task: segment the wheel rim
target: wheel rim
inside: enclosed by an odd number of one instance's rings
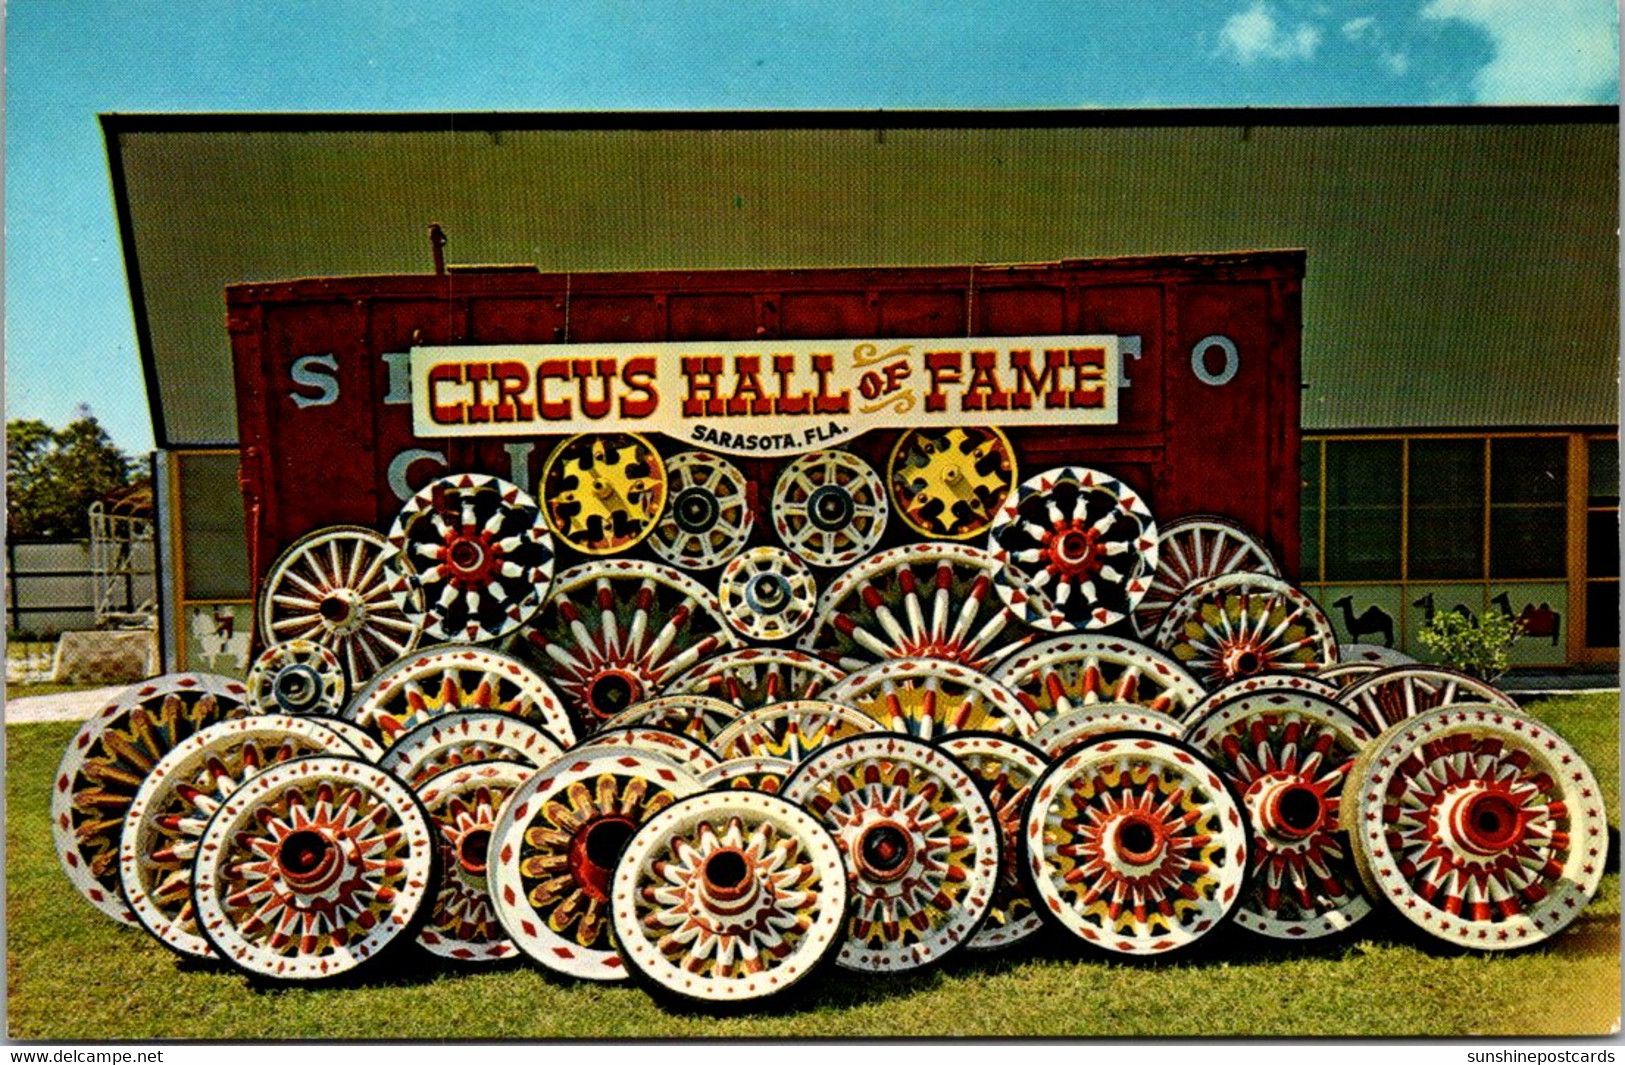
[[[678,568],[701,570],[722,566],[744,549],[754,527],[755,516],[749,504],[745,478],[729,461],[701,451],[682,452],[667,461],[667,473],[670,483],[670,501],[655,526],[649,544],[663,561]]]
[[[130,804],[120,842],[120,873],[126,901],[144,928],[175,951],[198,957],[216,956],[196,925],[191,887],[197,846],[210,816],[246,779],[265,768],[300,757],[323,754],[354,756],[354,749],[337,734],[317,724],[285,715],[258,715],[214,724],[180,741],[154,765]]]
[[[512,940],[530,957],[550,970],[585,979],[615,982],[626,978],[625,966],[610,940],[608,907],[610,878],[620,849],[641,824],[678,799],[702,790],[699,780],[663,756],[619,747],[567,754],[524,783],[503,806],[493,831],[489,872],[498,918]]]
[[[113,703],[83,724],[60,761],[52,793],[51,812],[54,842],[62,868],[75,888],[98,910],[123,924],[136,925],[138,921],[120,896],[119,852],[125,816],[146,775],[176,744],[205,727],[246,714],[246,688],[230,678],[200,673],[164,675],[129,688]]]
[[[618,554],[641,542],[655,529],[666,503],[668,488],[667,470],[657,451],[644,437],[629,433],[579,435],[565,440],[549,456],[542,479],[548,525],[559,538],[576,550],[589,555]]]
[[[387,536],[391,551],[384,563],[396,576],[390,587],[398,608],[407,613],[421,600],[425,634],[435,640],[479,642],[498,638],[516,629],[538,609],[553,575],[554,545],[535,500],[515,485],[490,475],[460,474],[433,480],[404,505]]]
[[[973,936],[989,911],[999,877],[998,838],[993,812],[971,776],[949,755],[934,746],[896,734],[853,737],[819,751],[802,764],[784,786],[784,797],[810,811],[835,837],[846,865],[854,903],[836,963],[845,968],[872,972],[901,972],[938,962]]]
[[[1158,545],[1158,563],[1148,588],[1132,615],[1135,632],[1144,641],[1154,636],[1166,611],[1188,589],[1211,578],[1231,573],[1250,572],[1280,577],[1280,570],[1267,548],[1239,525],[1212,516],[1189,516],[1162,527]]]
[[[870,557],[837,579],[818,600],[815,626],[800,640],[800,646],[851,673],[890,659],[917,657],[939,658],[982,670],[993,657],[1031,637],[993,591],[996,565],[989,553],[963,544],[925,543],[890,549]]]
[[[1057,631],[1106,627],[1127,617],[1145,593],[1158,564],[1157,525],[1137,492],[1102,472],[1079,466],[1053,468],[1023,482],[990,527],[988,549],[997,565],[995,587],[1015,615],[1036,628]]]
[[[346,704],[347,688],[343,666],[332,651],[313,640],[295,639],[268,647],[255,662],[246,680],[247,704],[254,713],[313,714],[334,714]]]
[[[1024,859],[1042,906],[1064,928],[1087,943],[1109,951],[1145,955],[1168,952],[1196,942],[1228,917],[1238,902],[1247,867],[1247,838],[1239,803],[1220,778],[1194,754],[1175,741],[1148,735],[1097,739],[1054,764],[1034,786],[1034,796],[1024,820]]]
[[[1102,636],[1078,635],[1052,638],[1009,657],[993,670],[992,677],[1015,692],[1025,708],[1041,723],[1054,717],[1101,702],[1126,702],[1181,719],[1203,696],[1202,686],[1173,659],[1131,641]]]
[[[899,436],[888,461],[887,482],[899,513],[911,528],[932,539],[967,539],[985,533],[1016,484],[1016,461],[1008,438],[996,428],[971,426],[946,429],[909,429]]]
[[[744,713],[720,732],[714,741],[714,750],[724,759],[772,757],[799,763],[815,751],[837,741],[880,730],[875,720],[853,708],[826,700],[791,700]]]
[[[704,695],[680,694],[663,696],[641,702],[607,720],[604,725],[605,731],[618,728],[633,727],[659,728],[681,733],[704,744],[709,744],[717,733],[740,714],[740,709],[731,703]]]
[[[329,715],[312,715],[304,715],[301,720],[319,725],[338,735],[348,743],[362,759],[374,764],[379,764],[385,755],[385,748],[376,741],[368,732],[357,725],[340,717]]]
[[[1379,733],[1397,723],[1441,706],[1459,703],[1480,703],[1497,706],[1508,712],[1521,715],[1522,711],[1511,697],[1490,685],[1458,671],[1426,666],[1397,666],[1372,673],[1346,688],[1338,697],[1372,733]]]
[[[1125,732],[1145,732],[1178,740],[1183,737],[1186,728],[1177,719],[1132,703],[1107,702],[1081,707],[1053,717],[1046,721],[1029,740],[1051,760],[1060,760],[1075,747],[1098,738]]]
[[[1019,856],[1022,812],[1034,782],[1048,766],[1043,753],[1030,744],[993,733],[959,733],[941,740],[940,747],[954,757],[971,775],[992,810],[999,829],[999,876],[985,925],[965,944],[968,950],[997,950],[1013,946],[1037,932],[1043,923],[1022,880]]]
[[[776,795],[782,790],[784,782],[795,769],[796,763],[786,759],[767,757],[740,757],[723,761],[700,777],[702,784],[709,789],[750,789]]]
[[[271,768],[249,779],[220,807],[200,842],[194,890],[199,925],[216,951],[235,966],[258,975],[288,980],[316,980],[354,970],[405,934],[410,935],[435,883],[436,847],[427,816],[412,792],[385,772],[360,760],[325,756],[296,759]]]
[[[1157,644],[1201,681],[1214,687],[1261,673],[1275,671],[1312,673],[1337,660],[1338,648],[1331,624],[1319,607],[1301,590],[1275,578],[1257,574],[1239,573],[1211,579],[1188,590],[1167,612],[1158,631]]]
[[[573,750],[580,751],[598,748],[621,747],[651,752],[667,757],[697,777],[717,766],[720,760],[716,753],[704,743],[679,732],[657,727],[625,726],[600,731],[578,744]]]
[[[846,566],[872,551],[884,533],[889,511],[883,483],[874,470],[859,457],[837,449],[805,453],[786,466],[775,484],[771,505],[774,527],[784,545],[813,566]]]
[[[490,842],[501,806],[536,770],[536,766],[503,760],[488,760],[475,765],[452,768],[424,781],[416,790],[433,826],[440,853],[441,874],[426,924],[418,936],[418,943],[436,955],[466,962],[496,961],[519,953],[498,922],[490,896],[488,869]]]
[[[499,712],[535,724],[563,742],[573,742],[576,734],[565,708],[546,681],[522,661],[501,653],[464,645],[448,645],[421,651],[384,671],[346,707],[345,717],[364,727],[385,746],[391,746],[412,729],[443,715],[473,711]]]
[[[933,659],[899,659],[875,665],[853,674],[827,691],[826,699],[855,708],[885,728],[927,740],[962,730],[982,730],[1027,737],[1037,730],[1037,722],[1011,690],[976,670]]]
[[[1372,910],[1346,846],[1339,805],[1350,767],[1372,737],[1351,714],[1330,699],[1304,692],[1278,692],[1238,697],[1224,703],[1192,725],[1187,738],[1240,794],[1252,831],[1252,880],[1236,914],[1238,925],[1270,938],[1305,939],[1337,934],[1361,920]]]
[[[689,999],[708,1002],[757,1000],[784,991],[820,966],[841,940],[848,896],[847,878],[835,839],[806,811],[773,796],[751,792],[724,792],[699,795],[677,802],[646,822],[628,844],[613,881],[612,917],[615,934],[629,964],[659,988]]]
[[[665,689],[668,696],[706,696],[734,708],[734,714],[789,700],[814,698],[844,677],[841,670],[819,659],[800,652],[781,648],[746,647],[708,659],[672,680]]]
[[[562,756],[565,748],[544,729],[506,713],[456,712],[431,718],[401,736],[380,759],[378,765],[415,789],[434,776],[487,761],[501,761],[539,768]]]
[[[1387,899],[1407,919],[1439,939],[1483,950],[1514,949],[1547,940],[1568,926],[1597,892],[1607,852],[1607,828],[1596,778],[1578,754],[1548,726],[1492,705],[1457,704],[1432,710],[1395,724],[1373,743],[1355,765],[1343,797],[1343,822],[1357,827],[1350,833],[1355,857],[1370,893]]]
[[[406,582],[404,609],[390,589],[399,577],[384,564],[386,556],[393,553],[385,537],[365,527],[340,526],[319,530],[292,543],[273,564],[261,586],[259,605],[260,633],[267,642],[281,642],[298,638],[314,640],[335,653],[345,667],[351,689],[359,687],[389,663],[415,649],[421,637],[424,608],[421,590]]]
[[[810,570],[794,554],[775,547],[756,547],[736,556],[726,567],[719,582],[718,599],[722,614],[735,631],[748,639],[769,641],[789,638],[804,628],[813,616],[817,595],[816,585]]]
[[[1272,693],[1289,694],[1304,694],[1335,701],[1339,698],[1339,690],[1320,673],[1267,672],[1229,682],[1208,693],[1192,707],[1187,716],[1187,720],[1194,722],[1224,703],[1246,696]]]

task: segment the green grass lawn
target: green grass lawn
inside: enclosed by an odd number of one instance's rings
[[[48,821],[50,777],[75,726],[45,724],[7,727],[7,971],[10,1036],[17,1039],[411,1039],[988,1036],[1344,1036],[1587,1035],[1613,1030],[1621,1013],[1618,875],[1610,874],[1592,907],[1552,943],[1517,955],[1460,955],[1390,920],[1369,919],[1355,939],[1315,945],[1266,943],[1236,931],[1181,960],[1136,965],[1099,960],[1057,943],[995,957],[965,958],[923,975],[860,978],[831,968],[793,1003],[727,1019],[667,1012],[635,987],[566,983],[525,964],[470,973],[427,961],[344,988],[256,989],[235,973],[180,960],[142,932],[113,924],[80,898],[57,867]],[[1619,822],[1618,707],[1612,694],[1556,698],[1530,708],[1569,738],[1589,761],[1602,784],[1611,823]]]

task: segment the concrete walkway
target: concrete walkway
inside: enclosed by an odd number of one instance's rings
[[[77,721],[87,719],[116,700],[129,686],[116,685],[108,687],[89,690],[28,697],[8,700],[5,705],[3,719],[5,724],[21,724],[58,721]]]

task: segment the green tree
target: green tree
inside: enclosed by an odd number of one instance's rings
[[[134,465],[114,443],[94,417],[85,414],[59,431],[31,418],[7,422],[7,531],[10,538],[81,539],[89,537],[89,506],[112,491],[130,484]]]
[[[1488,610],[1476,617],[1468,617],[1452,609],[1438,612],[1417,633],[1419,641],[1445,664],[1492,684],[1510,668],[1510,652],[1522,634],[1523,623],[1499,610]]]

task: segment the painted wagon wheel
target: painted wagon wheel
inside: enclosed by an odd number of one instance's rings
[[[723,621],[715,596],[690,577],[655,563],[626,560],[601,560],[572,568],[560,576],[541,611],[517,636],[512,647],[541,662],[558,688],[580,734],[589,733],[620,712],[659,693],[665,682],[719,652],[734,648],[738,641]]]
[[[817,596],[817,587],[811,572],[797,556],[780,548],[765,546],[753,548],[735,556],[726,566],[718,585],[718,601],[723,616],[736,632],[751,640],[772,641],[787,639],[803,629],[813,617]]]
[[[332,651],[314,640],[295,639],[269,646],[256,660],[249,673],[246,683],[248,707],[255,713],[314,714],[334,714],[345,705],[348,689],[343,665]]]
[[[1350,662],[1344,661],[1322,668],[1314,676],[1340,693],[1349,687],[1383,668],[1375,663],[1359,661]]]
[[[659,454],[646,438],[632,433],[582,434],[565,440],[550,454],[541,477],[547,524],[560,539],[576,550],[589,555],[619,554],[651,535],[659,522],[668,496],[668,472]]]
[[[640,702],[605,721],[604,730],[628,727],[648,727],[665,729],[681,733],[704,744],[709,744],[720,730],[740,715],[740,707],[730,702],[704,695],[678,694],[662,696]]]
[[[884,485],[876,472],[859,457],[837,449],[802,454],[783,469],[774,487],[770,506],[775,529],[783,543],[813,566],[847,566],[872,551],[885,531],[889,510]]]
[[[702,570],[724,565],[744,548],[754,527],[755,517],[747,492],[747,481],[734,465],[720,457],[699,451],[685,451],[666,460],[670,500],[654,529],[648,544],[668,564],[686,570]]]
[[[1348,773],[1358,753],[1371,742],[1371,734],[1344,708],[1330,699],[1304,692],[1275,692],[1233,698],[1191,725],[1186,738],[1240,794],[1252,832],[1252,877],[1235,917],[1241,928],[1274,939],[1310,939],[1336,934],[1354,925],[1372,911],[1349,851],[1339,807]]]
[[[993,810],[969,773],[953,757],[937,747],[899,734],[887,733],[854,737],[828,746],[809,757],[784,784],[783,797],[806,808],[834,834],[846,863],[854,901],[837,962],[843,968],[871,972],[902,972],[938,962],[975,935],[990,910],[999,879],[999,839]]]
[[[629,841],[611,883],[611,922],[629,970],[658,993],[707,1004],[757,1002],[786,991],[828,961],[844,937],[849,888],[841,852],[829,830],[806,811],[777,797],[749,791],[725,791],[695,795],[672,804],[645,823]]]
[[[535,499],[514,484],[489,475],[469,473],[438,478],[428,483],[404,505],[387,535],[392,552],[384,561],[393,574],[390,589],[400,610],[410,611],[421,595],[425,635],[432,640],[479,642],[495,639],[515,630],[538,609],[553,575],[554,545]]]
[[[351,746],[360,758],[377,765],[385,755],[385,748],[380,744],[364,729],[352,722],[332,714],[308,714],[302,716],[301,720],[317,724],[337,734]]]
[[[750,710],[786,700],[816,698],[826,688],[840,681],[845,675],[839,668],[811,655],[783,648],[745,647],[710,658],[671,680],[665,689],[668,696],[686,696],[701,695],[724,701],[739,710]]]
[[[1366,663],[1381,668],[1403,665],[1417,664],[1415,659],[1395,649],[1376,644],[1352,643],[1340,646],[1340,663]]]
[[[539,726],[562,743],[574,743],[576,732],[565,707],[545,679],[526,663],[507,654],[468,645],[445,645],[422,650],[391,665],[352,699],[343,716],[369,730],[385,747],[392,746],[404,735],[425,722],[447,715],[471,711],[499,712]]]
[[[1203,697],[1201,685],[1172,658],[1130,640],[1096,635],[1073,635],[1053,638],[1019,651],[1000,662],[991,673],[992,677],[1012,690],[1040,724],[1069,711],[1104,702],[1132,703],[1180,719]]]
[[[993,589],[996,565],[989,553],[965,544],[921,543],[885,550],[863,561],[833,582],[818,600],[815,626],[800,640],[800,646],[851,673],[890,658],[936,657],[983,670],[997,655],[1030,638],[1030,632],[1013,616]]]
[[[578,752],[603,747],[631,748],[664,755],[697,777],[714,768],[722,761],[708,745],[680,732],[658,727],[638,726],[625,726],[603,729],[580,742],[572,751]]]
[[[1153,638],[1167,609],[1188,589],[1211,578],[1231,573],[1250,572],[1280,577],[1280,569],[1267,548],[1242,527],[1224,519],[1204,514],[1177,519],[1161,528],[1158,546],[1158,563],[1148,589],[1130,617],[1136,633],[1143,641]]]
[[[1043,911],[1071,934],[1102,950],[1134,955],[1158,955],[1188,946],[1221,925],[1235,911],[1247,875],[1248,835],[1240,802],[1222,779],[1195,753],[1176,740],[1149,735],[1121,735],[1092,741],[1057,762],[1036,782],[1024,822],[1023,853],[1030,882]]]
[[[537,771],[533,765],[497,759],[450,768],[421,782],[415,788],[431,822],[440,851],[441,872],[427,918],[416,942],[433,954],[462,962],[494,961],[515,956],[520,952],[499,924],[491,899],[488,869],[491,836],[503,804]]]
[[[610,881],[619,853],[638,826],[678,799],[703,790],[699,780],[664,756],[620,747],[569,754],[526,782],[503,805],[492,833],[489,868],[493,902],[502,926],[520,949],[549,970],[584,979],[616,982],[628,974],[611,940],[608,909]]]
[[[784,782],[794,770],[797,763],[782,758],[746,756],[723,761],[700,777],[701,783],[710,790],[737,789],[750,789],[770,793],[777,793],[782,790]]]
[[[1077,746],[1104,737],[1127,732],[1149,733],[1178,740],[1184,736],[1186,726],[1172,716],[1133,703],[1107,702],[1078,707],[1048,719],[1031,738],[1030,743],[1039,749],[1052,761],[1061,759]]]
[[[1193,722],[1230,700],[1267,693],[1302,693],[1330,700],[1339,699],[1339,689],[1322,675],[1324,671],[1313,673],[1269,671],[1234,680],[1210,691],[1192,707],[1186,716],[1187,721]]]
[[[217,956],[196,926],[191,887],[198,844],[210,817],[247,778],[274,765],[301,757],[324,754],[354,756],[356,751],[334,731],[305,719],[279,714],[262,714],[217,723],[180,741],[153,767],[135,796],[126,815],[120,846],[120,874],[126,902],[149,933],[180,954],[202,957]]]
[[[1569,744],[1546,725],[1495,705],[1458,704],[1440,707],[1395,724],[1370,745],[1352,767],[1342,801],[1342,820],[1348,825],[1355,858],[1368,889],[1433,937],[1479,950],[1517,949],[1548,940],[1570,924],[1595,894],[1603,874],[1609,835],[1600,790],[1590,769]]]
[[[1015,616],[1036,627],[1056,632],[1111,626],[1132,612],[1150,585],[1159,560],[1157,525],[1138,492],[1116,479],[1088,467],[1069,466],[1050,469],[1022,483],[998,513],[990,529],[988,549],[997,565],[995,587]]]
[[[1433,666],[1410,665],[1392,667],[1369,674],[1342,691],[1337,698],[1358,717],[1369,731],[1378,733],[1399,722],[1441,706],[1458,703],[1480,703],[1497,706],[1510,713],[1522,715],[1523,711],[1511,697],[1493,686],[1462,672]]]
[[[980,730],[1025,737],[1036,731],[1038,722],[1011,689],[972,669],[932,658],[890,660],[853,674],[824,693],[829,701],[849,705],[875,720],[882,727],[929,741],[960,730]]]
[[[1338,644],[1330,621],[1308,594],[1284,581],[1260,574],[1236,573],[1210,579],[1188,590],[1165,614],[1155,642],[1204,684],[1214,687],[1263,672],[1276,671],[1313,673],[1338,659]]]
[[[424,610],[421,590],[407,589],[404,610],[389,587],[400,578],[385,566],[385,556],[392,552],[384,535],[360,526],[336,526],[318,530],[294,542],[277,558],[260,586],[258,621],[261,638],[269,644],[299,638],[314,640],[333,651],[345,665],[351,689],[362,685],[387,664],[413,650],[421,639]]]
[[[75,888],[100,911],[122,923],[136,926],[137,920],[120,896],[119,850],[125,816],[146,775],[174,746],[194,733],[224,720],[247,715],[245,687],[229,678],[204,673],[168,674],[131,687],[82,725],[66,749],[57,771],[51,797],[53,840],[63,870]]]
[[[416,789],[431,777],[456,769],[489,761],[500,761],[542,768],[566,753],[563,745],[542,727],[508,714],[471,711],[440,715],[425,721],[401,736],[378,761],[379,766]]]
[[[799,763],[812,753],[836,741],[879,730],[879,724],[870,717],[848,706],[824,700],[810,699],[781,702],[745,713],[719,732],[711,745],[722,759],[773,757]]]
[[[1014,451],[1006,435],[992,426],[968,426],[943,429],[908,429],[900,435],[888,459],[887,484],[898,511],[909,526],[929,538],[962,540],[986,533],[994,517],[1016,485],[1017,469]]]
[[[264,770],[235,790],[211,820],[199,844],[193,892],[198,924],[219,956],[252,976],[294,981],[326,980],[354,970],[394,945],[411,941],[428,909],[438,872],[438,849],[428,817],[412,791],[389,774],[358,759],[322,756],[296,759]]]
[[[1019,848],[1022,814],[1033,783],[1046,770],[1048,762],[1042,751],[1027,742],[990,732],[960,732],[944,738],[937,744],[960,762],[976,782],[993,811],[999,830],[999,875],[988,917],[981,929],[970,938],[965,948],[973,951],[1002,949],[1015,945],[1037,932],[1044,922],[1035,909],[1020,871]]]

